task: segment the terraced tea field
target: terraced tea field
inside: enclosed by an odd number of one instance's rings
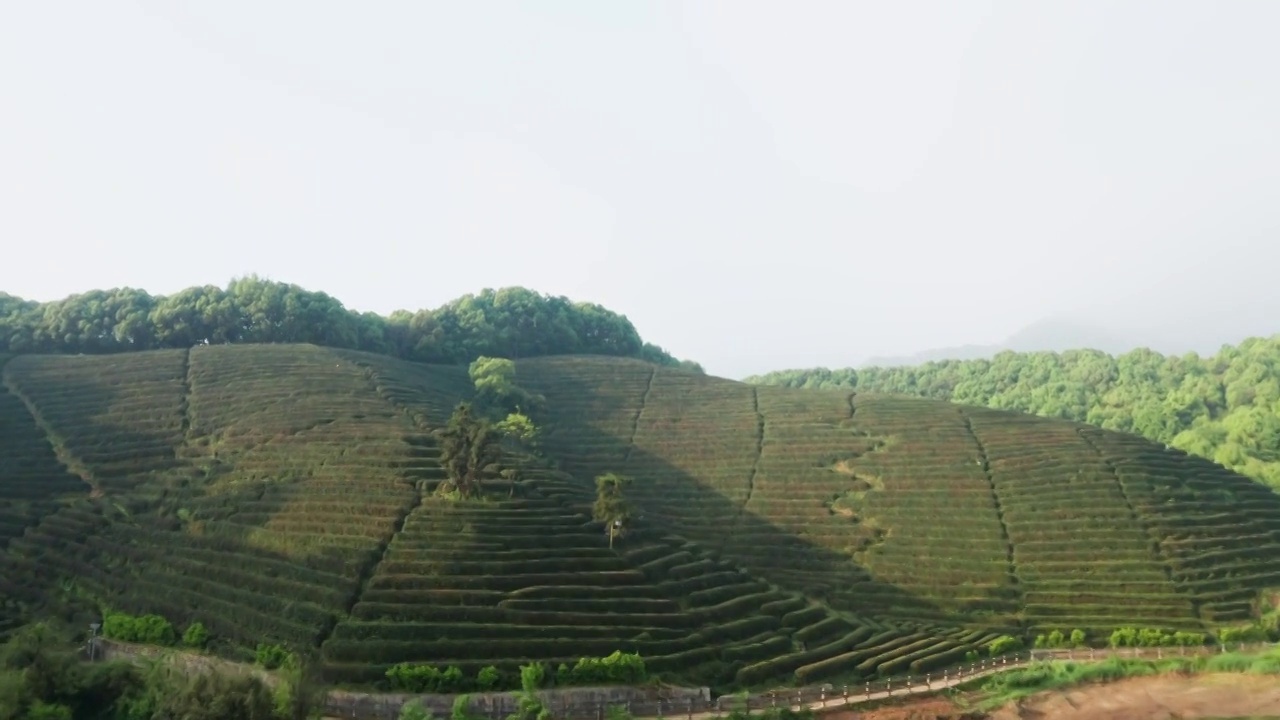
[[[496,480],[481,500],[455,501],[430,492],[443,476],[435,433],[472,388],[465,368],[421,365],[368,354],[299,345],[234,345],[107,356],[21,356],[5,363],[0,401],[0,633],[18,608],[29,611],[71,589],[121,611],[161,613],[180,627],[199,620],[212,632],[219,652],[242,655],[261,641],[316,651],[330,682],[377,684],[397,662],[453,665],[471,673],[491,664],[511,673],[525,660],[572,664],[580,657],[639,651],[650,669],[678,681],[731,685],[865,677],[941,668],[1003,633],[1082,628],[1098,636],[1125,625],[1201,630],[1253,614],[1260,591],[1280,585],[1280,498],[1250,480],[1143,440],[1070,423],[922,400],[752,386],[619,358],[569,357],[517,361],[518,383],[547,397],[543,443],[552,466],[526,466],[518,488]],[[638,514],[634,531],[613,547],[590,515],[595,474],[627,473]]]
[[[1137,438],[1062,421],[919,399],[751,386],[621,359],[541,358],[518,362],[520,383],[546,395],[553,418],[546,444],[576,476],[614,470],[637,478],[636,498],[655,527],[712,544],[735,562],[777,585],[821,599],[845,614],[910,622],[940,622],[995,629],[1082,629],[1099,634],[1124,625],[1188,629],[1247,616],[1261,588],[1280,586],[1280,556],[1271,551],[1280,529],[1280,497],[1246,478]]]

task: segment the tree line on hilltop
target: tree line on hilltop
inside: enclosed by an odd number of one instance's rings
[[[1144,348],[1114,357],[1099,351],[1001,353],[989,360],[939,361],[914,367],[784,370],[750,378],[746,382],[801,388],[848,388],[863,391],[912,395],[1085,422],[1108,429],[1134,433],[1208,459],[1280,489],[1280,334],[1267,339],[1252,338],[1209,357],[1195,355],[1165,356]]]
[[[229,343],[303,343],[373,352],[425,363],[463,364],[483,355],[512,358],[567,354],[596,354],[631,357],[702,372],[696,363],[678,360],[658,346],[643,341],[633,324],[625,317],[596,304],[578,302],[517,287],[468,294],[433,310],[397,311],[387,316],[349,310],[333,296],[251,276],[232,280],[225,289],[210,285],[191,287],[169,296],[154,296],[132,287],[93,291],[42,304],[0,293],[0,353],[108,353]]]

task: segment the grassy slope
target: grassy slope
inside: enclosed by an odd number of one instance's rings
[[[628,360],[578,357],[520,361],[519,381],[549,398],[548,447],[567,472],[532,469],[514,498],[503,489],[485,502],[456,503],[423,496],[421,487],[442,476],[432,432],[469,389],[465,371],[309,346],[211,346],[106,357],[20,357],[5,365],[0,422],[14,429],[0,438],[0,528],[14,538],[0,562],[5,598],[38,601],[57,573],[122,610],[160,612],[180,624],[198,619],[233,646],[278,641],[321,647],[330,680],[371,681],[398,660],[456,662],[466,668],[638,649],[656,669],[701,681],[803,679],[946,659],[1001,631],[1021,626],[1098,628],[1137,623],[1174,628],[1245,616],[1258,588],[1280,584],[1280,556],[1274,552],[1280,501],[1247,479],[1139,440],[1072,424],[926,401],[753,387]],[[612,549],[589,519],[592,475],[610,469],[634,475],[643,532]],[[44,505],[32,504],[32,487],[48,493]]]

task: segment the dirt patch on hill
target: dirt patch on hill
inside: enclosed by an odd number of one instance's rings
[[[1273,675],[1207,674],[1195,676],[1168,676],[1133,678],[1112,683],[1090,685],[1038,694],[987,714],[968,711],[945,697],[923,698],[892,706],[860,711],[853,708],[823,714],[823,720],[1034,720],[1217,720],[1229,718],[1280,718],[1280,684]]]

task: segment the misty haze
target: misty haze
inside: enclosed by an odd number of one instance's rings
[[[1244,2],[914,3],[383,3],[369,7],[330,3],[81,3],[70,15],[38,2],[6,7],[0,25],[0,78],[9,111],[0,115],[0,229],[9,246],[0,288],[41,302],[99,287],[131,286],[162,294],[252,273],[328,292],[358,311],[429,308],[482,287],[520,286],[598,303],[626,314],[648,338],[728,378],[796,366],[839,366],[963,345],[998,346],[1029,325],[1065,317],[1088,332],[1045,332],[1033,345],[1061,350],[1085,340],[1113,351],[1148,343],[1165,352],[1202,351],[1276,330],[1277,298],[1280,89],[1272,77],[1280,52],[1269,33],[1280,21],[1280,6]]]

